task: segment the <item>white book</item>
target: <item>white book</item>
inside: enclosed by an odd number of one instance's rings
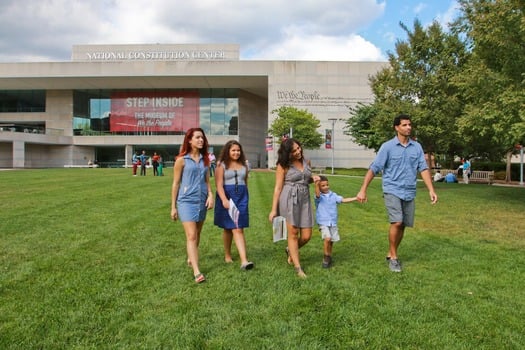
[[[275,216],[273,220],[273,241],[274,243],[282,240],[286,240],[287,238],[287,230],[286,221],[285,217],[281,216]]]
[[[238,227],[238,221],[240,212],[235,204],[231,198],[229,201],[229,207],[228,211],[229,215],[236,226],[237,229]]]

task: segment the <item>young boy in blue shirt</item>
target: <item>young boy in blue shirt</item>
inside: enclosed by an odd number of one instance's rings
[[[319,176],[320,180],[315,182],[315,196],[314,201],[316,208],[316,221],[319,227],[324,244],[324,256],[322,265],[324,269],[332,266],[332,251],[333,243],[340,240],[337,224],[338,216],[338,212],[337,205],[341,203],[346,203],[356,201],[358,197],[344,198],[331,191],[328,180],[325,176]]]

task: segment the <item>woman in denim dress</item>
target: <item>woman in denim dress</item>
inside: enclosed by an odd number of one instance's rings
[[[206,279],[199,269],[199,261],[198,248],[202,229],[206,216],[207,210],[213,208],[213,195],[209,179],[209,170],[208,143],[204,131],[200,128],[192,128],[187,131],[179,154],[176,159],[174,167],[174,178],[172,188],[172,199],[171,216],[172,220],[181,220],[186,236],[186,245],[188,257],[187,262],[193,270],[194,279],[196,283],[204,282]]]

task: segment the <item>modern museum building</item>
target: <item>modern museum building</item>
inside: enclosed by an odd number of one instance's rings
[[[317,150],[304,150],[314,167],[368,167],[374,156],[374,152],[352,142],[350,136],[344,134],[345,119],[350,118],[349,107],[373,101],[368,78],[385,66],[385,62],[301,61],[241,60],[237,44],[174,45],[155,44],[151,45],[78,45],[73,47],[71,62],[30,62],[0,63],[0,168],[35,168],[85,166],[91,161],[103,166],[119,167],[130,165],[133,152],[160,153],[170,164],[178,152],[186,130],[192,127],[204,128],[212,152],[216,154],[229,139],[240,141],[252,167],[262,168],[275,167],[279,135],[268,135],[268,129],[277,115],[271,112],[282,106],[290,106],[312,113],[321,123],[320,131],[328,140]]]

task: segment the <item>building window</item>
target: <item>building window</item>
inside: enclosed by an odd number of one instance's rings
[[[73,126],[75,135],[177,135],[184,134],[189,127],[198,126],[202,127],[208,135],[238,135],[238,101],[236,89],[182,89],[175,90],[75,90],[73,96]]]
[[[236,89],[202,89],[200,92],[200,122],[201,126],[208,135],[238,135],[238,121],[239,106]]]
[[[46,94],[45,90],[0,90],[0,112],[11,113],[41,112],[45,112],[46,102]]]

